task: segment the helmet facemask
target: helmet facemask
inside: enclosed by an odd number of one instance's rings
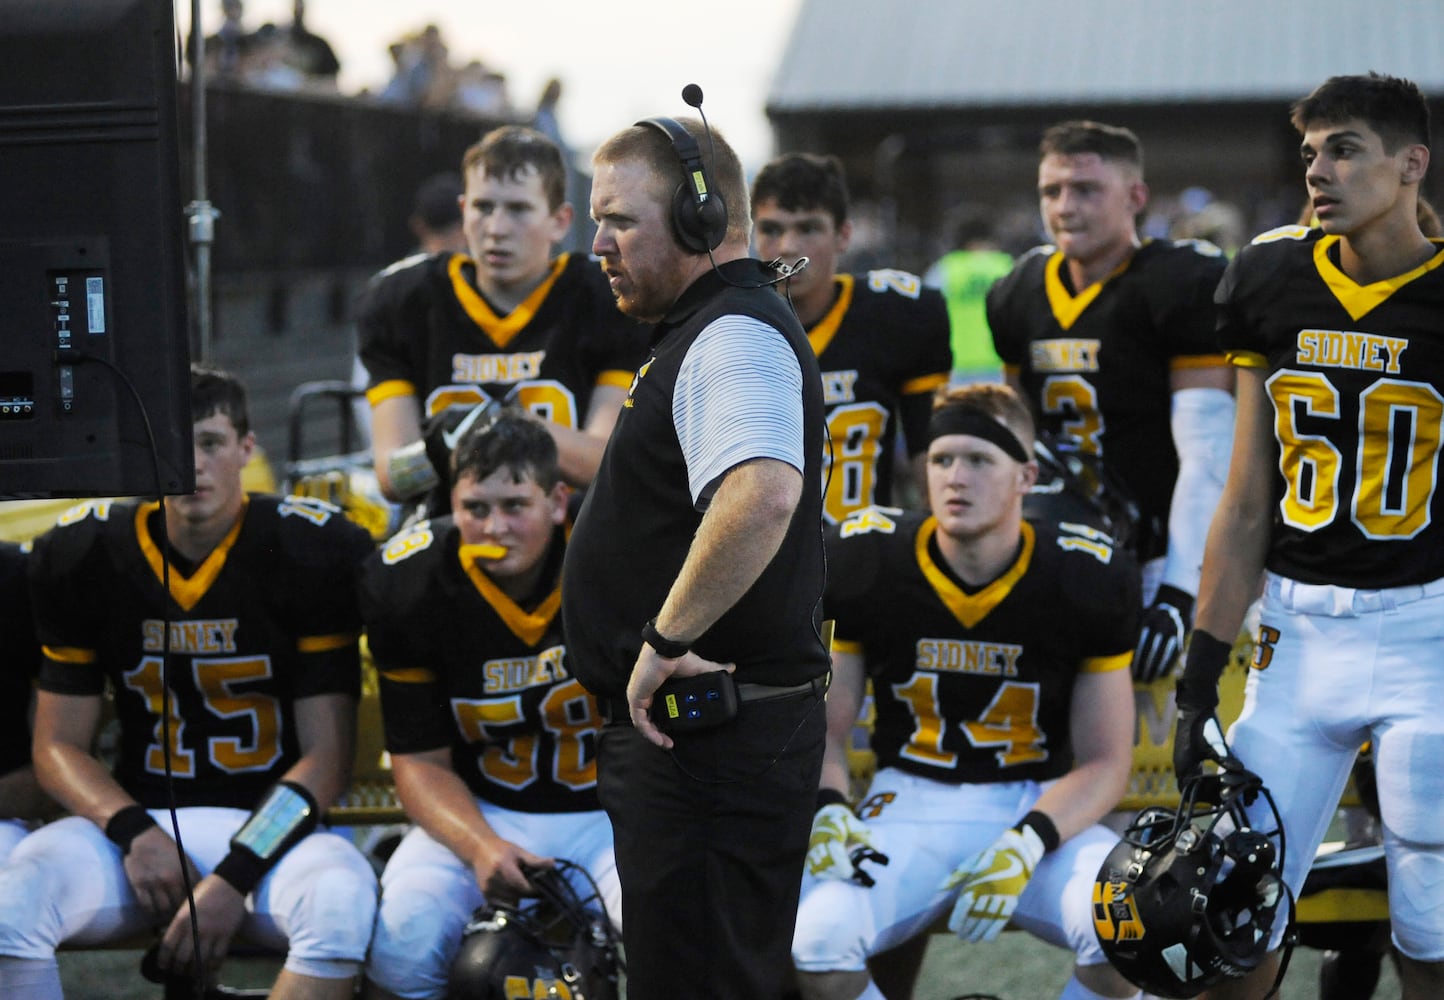
[[[1148,992],[1164,997],[1189,998],[1226,978],[1242,978],[1257,968],[1267,954],[1281,903],[1289,898],[1288,919],[1292,924],[1292,901],[1281,878],[1285,847],[1282,823],[1271,796],[1258,777],[1239,768],[1199,777],[1184,782],[1180,807],[1173,812],[1153,806],[1138,813],[1104,863],[1094,887],[1095,931],[1106,955],[1122,975]]]

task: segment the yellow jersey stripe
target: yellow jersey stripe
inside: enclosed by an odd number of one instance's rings
[[[904,395],[931,393],[939,387],[947,383],[949,379],[949,373],[932,373],[932,374],[916,377],[903,383],[901,390]]]
[[[355,644],[359,637],[359,632],[351,632],[336,634],[298,637],[297,650],[302,653],[314,653],[327,652],[345,648]]]
[[[607,370],[598,374],[595,385],[600,386],[612,386],[629,389],[636,373],[632,371],[614,370]]]
[[[1226,354],[1227,361],[1236,367],[1263,369],[1268,367],[1267,359],[1260,353],[1249,351],[1231,351]]]
[[[82,665],[95,663],[98,659],[98,654],[96,650],[76,647],[60,647],[42,646],[42,651],[46,658],[55,662],[61,663]]]
[[[416,396],[416,388],[411,382],[404,380],[388,380],[370,388],[366,392],[366,398],[370,406],[374,407],[387,400],[403,396]]]
[[[1227,354],[1209,354],[1207,355],[1197,355],[1179,356],[1171,358],[1169,362],[1169,369],[1172,371],[1227,366]]]
[[[430,669],[415,667],[413,668],[401,668],[381,671],[381,676],[390,681],[397,683],[429,683],[435,681],[435,675]]]
[[[1133,652],[1129,652],[1107,656],[1084,658],[1079,673],[1103,673],[1130,669]]]

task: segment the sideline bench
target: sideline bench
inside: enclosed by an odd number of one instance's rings
[[[1172,737],[1176,714],[1172,678],[1135,686],[1135,744],[1132,776],[1117,811],[1129,814],[1150,806],[1177,807],[1179,794],[1172,767]],[[357,752],[351,786],[343,802],[328,811],[328,822],[334,825],[400,824],[408,822],[396,796],[384,747],[376,673],[367,653],[364,659],[362,700],[359,708]],[[1387,920],[1387,899],[1383,892],[1364,889],[1332,889],[1299,900],[1297,919],[1301,924]],[[1237,716],[1242,706],[1248,662],[1252,655],[1251,643],[1240,641],[1220,682],[1220,720],[1226,728]],[[874,771],[875,757],[867,747],[873,713],[870,698],[854,732],[850,756],[854,802],[859,799]],[[1359,808],[1359,799],[1351,783],[1339,805],[1345,809]],[[1334,850],[1340,845],[1332,844],[1323,849]]]

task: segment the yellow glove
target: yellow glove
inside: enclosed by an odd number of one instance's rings
[[[962,887],[949,919],[949,928],[963,940],[977,942],[993,940],[1009,922],[1017,906],[1018,900],[1045,851],[1043,841],[1031,826],[1025,825],[1020,829],[1009,829],[992,845],[966,864],[960,866],[941,883],[940,890],[946,891]]]
[[[853,857],[860,851],[875,859],[883,857],[876,854],[869,829],[846,805],[833,803],[822,807],[814,816],[806,861],[808,872],[816,877],[843,880],[855,880],[864,885],[872,885],[872,879],[854,864]]]

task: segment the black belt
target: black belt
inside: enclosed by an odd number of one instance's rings
[[[737,682],[736,687],[739,702],[751,702],[768,701],[794,697],[808,694],[825,695],[829,687],[830,671],[801,684],[786,686],[778,686],[747,682]]]
[[[780,686],[749,682],[739,682],[735,685],[739,703],[765,702],[803,696],[809,694],[824,696],[830,684],[830,671],[805,682],[794,685]],[[632,725],[627,698],[599,697],[598,701],[604,720],[607,724],[619,724]]]

